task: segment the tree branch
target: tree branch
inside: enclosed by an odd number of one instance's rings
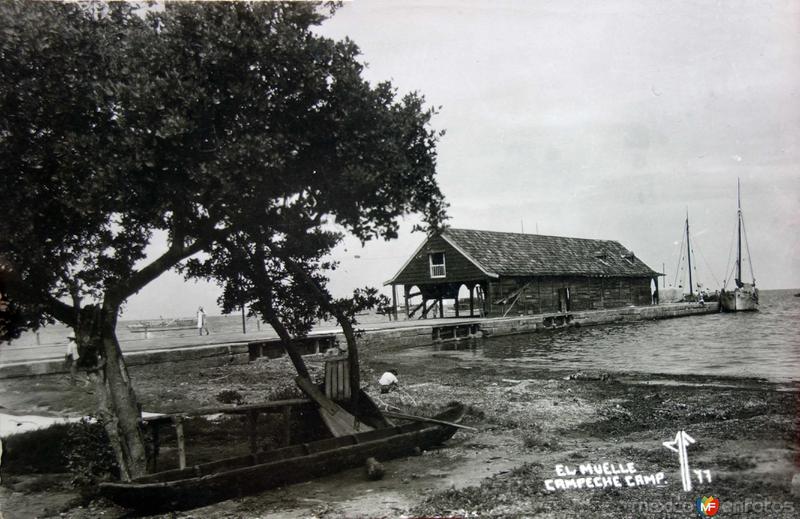
[[[200,252],[207,243],[203,240],[198,240],[187,247],[175,240],[167,251],[145,267],[133,273],[126,279],[107,290],[104,300],[104,306],[111,308],[118,307],[124,300],[137,292],[162,274],[193,254]]]
[[[256,246],[255,255],[248,250],[243,251],[249,258],[252,269],[252,280],[261,295],[259,308],[261,309],[263,316],[278,335],[283,346],[299,375],[310,380],[310,375],[304,361],[292,342],[292,338],[287,329],[275,311],[272,296],[272,284],[265,269],[265,257],[263,248]],[[241,256],[241,249],[226,239],[219,240],[229,251],[233,256]]]
[[[351,404],[357,409],[360,389],[360,375],[359,356],[355,331],[350,320],[338,306],[333,303],[330,293],[322,286],[307,272],[278,247],[268,246],[275,256],[282,260],[291,273],[314,292],[322,308],[334,315],[342,328],[348,347],[348,359],[350,367],[350,384],[352,389]]]
[[[82,299],[80,293],[80,287],[75,277],[70,275],[72,273],[65,272],[61,272],[60,277],[65,286],[66,286],[71,298],[74,311],[78,316],[80,313]]]
[[[44,308],[45,312],[62,323],[74,328],[77,323],[77,313],[75,308],[49,295],[45,295],[37,292],[24,281],[21,278],[13,269],[2,269],[2,273],[4,280],[5,288],[9,297],[18,301],[24,304],[35,305],[40,305]]]

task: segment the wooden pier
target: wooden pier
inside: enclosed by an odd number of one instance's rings
[[[696,303],[681,303],[641,306],[633,306],[610,309],[523,315],[489,318],[449,318],[386,322],[362,327],[358,345],[364,348],[423,346],[439,342],[464,340],[527,333],[550,332],[565,328],[683,317],[719,313],[718,302],[702,304]],[[258,339],[234,341],[218,344],[186,345],[169,348],[144,350],[124,353],[128,366],[148,365],[161,363],[204,360],[210,364],[245,363],[262,357],[275,358],[284,354],[278,338],[263,337]],[[67,372],[63,359],[34,360],[0,365],[0,378],[15,378]],[[313,333],[295,342],[303,355],[323,353],[338,343],[346,344],[340,328]]]

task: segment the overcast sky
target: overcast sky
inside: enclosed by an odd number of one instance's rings
[[[350,37],[361,47],[369,81],[391,80],[401,93],[416,90],[441,109],[432,125],[447,132],[439,144],[438,179],[449,204],[452,227],[536,233],[618,240],[658,272],[665,263],[669,284],[673,281],[687,207],[701,281],[713,289],[723,281],[736,222],[736,178],[741,177],[744,213],[757,283],[762,288],[800,288],[800,35],[800,1],[665,2],[658,0],[608,1],[398,1],[357,0],[347,3],[318,31],[332,38]],[[365,249],[351,239],[335,253],[343,267],[332,276],[331,290],[341,296],[358,286],[379,285],[390,278],[425,237],[410,233],[410,220],[396,242],[369,243]],[[185,282],[170,273],[131,299],[122,319],[190,315],[202,303],[213,315],[218,292],[213,286]]]

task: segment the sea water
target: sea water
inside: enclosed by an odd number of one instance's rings
[[[539,369],[603,372],[654,373],[696,375],[699,383],[706,376],[760,377],[776,382],[800,381],[800,297],[794,297],[795,290],[762,290],[760,294],[760,312],[724,313],[629,323],[567,329],[485,339],[449,346],[445,344],[442,348],[458,348],[448,354],[509,361]]]
[[[444,348],[459,348],[449,354],[512,361],[540,369],[697,375],[700,383],[703,376],[714,375],[765,378],[777,382],[800,381],[800,297],[793,297],[799,290],[761,290],[760,295],[760,312],[726,313],[631,323],[566,329],[462,342],[458,344],[443,344]],[[35,334],[29,332],[10,344],[0,344],[0,363],[17,361],[25,357],[27,349],[38,349],[50,344],[55,356],[61,356],[71,331],[61,324],[41,329],[38,346]],[[212,337],[243,337],[241,315],[209,316]],[[120,321],[117,331],[124,351],[135,345],[144,346],[143,334],[133,334],[125,326],[137,321]],[[183,337],[195,337],[197,332],[191,330],[157,333],[150,341],[155,346],[166,341],[180,343]],[[246,326],[248,334],[269,328],[249,317]],[[361,325],[386,320],[381,316],[360,316]],[[415,348],[417,354],[427,354],[433,347]]]

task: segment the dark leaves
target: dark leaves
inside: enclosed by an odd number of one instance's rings
[[[331,221],[362,240],[396,237],[400,215],[420,213],[428,229],[444,222],[446,204],[435,178],[437,132],[429,127],[435,113],[418,94],[399,95],[389,82],[371,85],[360,76],[364,68],[355,42],[323,39],[311,30],[335,10],[334,3],[324,7],[306,2],[167,3],[163,11],[140,12],[132,3],[77,4],[0,2],[0,142],[0,169],[4,183],[5,218],[0,219],[0,253],[14,263],[34,294],[101,301],[111,290],[116,296],[134,275],[155,232],[169,237],[170,242],[207,244],[203,257],[186,265],[185,274],[216,279],[224,289],[221,304],[230,311],[247,302],[275,309],[300,333],[322,313],[307,291],[271,253],[276,247],[324,285],[323,267],[332,267],[326,257],[342,236],[329,230]],[[46,297],[14,306],[17,312],[31,316],[19,325],[33,325],[47,316]],[[362,293],[349,301],[348,313],[377,302],[375,294]],[[270,287],[266,295],[256,285]]]

